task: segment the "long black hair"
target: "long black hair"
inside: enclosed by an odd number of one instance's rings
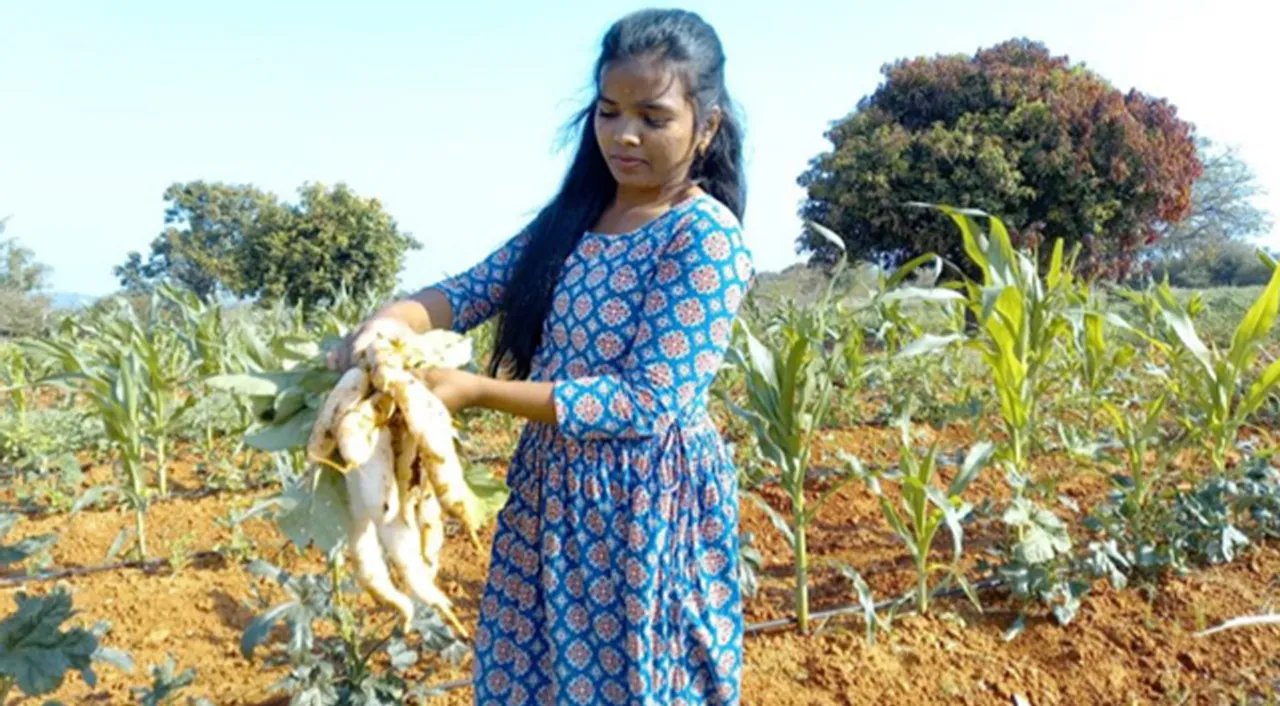
[[[489,367],[494,376],[504,371],[514,379],[527,379],[543,330],[543,326],[562,265],[586,232],[593,228],[616,196],[617,185],[597,144],[593,118],[596,99],[575,116],[572,124],[582,134],[573,160],[557,195],[545,206],[525,229],[527,240],[511,274],[500,304],[496,343]],[[640,10],[621,19],[606,32],[594,69],[593,84],[598,99],[603,73],[611,63],[634,58],[654,58],[667,62],[681,74],[695,106],[695,128],[702,128],[715,109],[720,111],[720,123],[710,145],[691,165],[690,178],[742,220],[745,208],[745,187],[742,176],[742,129],[724,84],[724,52],[715,30],[695,13],[678,10]]]

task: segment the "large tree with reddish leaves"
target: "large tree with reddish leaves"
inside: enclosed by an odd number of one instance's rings
[[[1094,72],[1052,54],[1040,43],[1016,39],[968,56],[942,56],[899,61],[883,68],[884,83],[826,133],[833,149],[816,157],[798,181],[809,192],[800,214],[840,233],[852,255],[871,259],[908,257],[934,251],[960,263],[961,245],[953,227],[934,212],[906,207],[906,202],[921,201],[981,209],[1002,217],[1022,243],[1056,237],[1084,245],[1080,262],[1097,275],[1124,276],[1136,261],[1133,256],[1188,213],[1192,184],[1201,172],[1191,125],[1179,119],[1174,105],[1132,90],[1124,94]],[[831,243],[808,231],[798,239],[798,249],[821,261],[833,256]]]

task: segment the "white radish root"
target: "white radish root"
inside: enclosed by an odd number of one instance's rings
[[[463,469],[454,445],[455,434],[447,407],[414,376],[403,371],[387,370],[382,372],[386,392],[394,397],[398,409],[404,416],[410,435],[417,440],[421,463],[426,467],[428,480],[443,509],[458,519],[475,547],[481,549],[477,532],[480,518],[475,516],[475,502],[469,502],[470,489],[465,480]]]
[[[377,530],[382,543],[387,550],[392,562],[407,584],[410,592],[417,600],[437,611],[456,633],[465,638],[469,635],[453,611],[451,601],[434,583],[434,576],[423,562],[420,532],[415,517],[413,522],[407,523],[398,515],[393,521],[380,524]]]
[[[388,485],[394,486],[392,463],[394,463],[390,431],[378,428],[371,435],[374,439],[366,445],[371,449],[368,460],[346,475],[345,481],[350,499],[352,521],[349,553],[358,580],[376,599],[397,609],[401,613],[404,629],[407,632],[414,616],[413,600],[395,586],[383,556],[380,519]],[[340,444],[345,436],[339,435]]]
[[[352,518],[349,550],[358,579],[377,601],[394,607],[401,615],[406,632],[413,618],[414,599],[435,610],[460,637],[468,636],[447,595],[436,585],[445,537],[444,514],[458,518],[472,543],[479,551],[480,505],[467,482],[455,443],[456,436],[450,412],[419,375],[437,367],[459,368],[471,361],[471,344],[466,338],[444,330],[415,336],[389,330],[376,332],[361,341],[352,369],[346,370],[321,406],[306,449],[311,461],[332,466],[345,474]],[[408,595],[394,584],[393,573],[404,582]],[[342,464],[331,461],[336,450]]]
[[[363,399],[368,392],[369,378],[363,369],[356,367],[344,373],[326,399],[319,411],[307,447],[308,457],[317,462],[327,461],[337,447],[336,432],[336,421]]]

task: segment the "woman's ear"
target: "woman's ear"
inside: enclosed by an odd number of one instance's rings
[[[697,146],[697,155],[704,156],[712,143],[721,123],[723,112],[718,106],[712,109],[699,135],[699,140]]]

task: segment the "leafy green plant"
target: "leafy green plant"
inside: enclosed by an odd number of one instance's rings
[[[947,581],[957,583],[977,608],[981,608],[975,592],[965,576],[961,564],[963,553],[963,523],[972,511],[972,506],[961,497],[988,461],[992,446],[983,442],[970,449],[953,481],[945,488],[935,483],[938,467],[938,443],[934,441],[923,458],[914,450],[909,424],[903,423],[899,449],[899,466],[890,472],[869,472],[858,458],[844,454],[853,474],[862,479],[878,501],[885,519],[911,555],[916,572],[915,603],[921,614],[929,612],[931,596],[944,587],[930,587],[930,577],[940,571],[946,573]],[[940,564],[929,560],[935,536],[944,524],[952,536],[952,557],[950,563]],[[882,480],[897,483],[901,512],[896,508],[883,488]]]
[[[180,693],[195,682],[197,674],[195,667],[188,667],[179,673],[173,656],[168,653],[164,662],[149,667],[149,672],[152,678],[152,685],[144,687],[135,687],[131,689],[141,706],[173,706],[177,703]],[[189,706],[213,706],[213,702],[206,698],[198,697],[188,697],[184,702]]]
[[[829,329],[827,319],[835,283],[844,264],[842,260],[819,302],[802,309],[792,309],[789,314],[775,321],[773,335],[764,340],[757,338],[740,318],[736,325],[743,344],[730,347],[726,359],[745,376],[746,405],[738,405],[725,395],[724,403],[752,425],[760,453],[777,471],[777,479],[788,496],[791,519],[784,518],[761,497],[749,490],[743,493],[760,507],[792,546],[795,564],[795,607],[800,632],[809,632],[807,529],[821,506],[839,486],[835,486],[812,504],[805,495],[805,482],[809,468],[812,441],[831,408],[832,392],[831,359],[824,353]]]
[[[1168,355],[1177,379],[1175,387],[1181,404],[1189,416],[1187,427],[1203,440],[1215,472],[1226,471],[1229,454],[1235,444],[1239,431],[1248,424],[1250,418],[1275,391],[1280,381],[1280,360],[1274,360],[1251,384],[1247,381],[1280,309],[1280,268],[1275,268],[1268,283],[1236,326],[1229,349],[1222,351],[1212,344],[1206,345],[1195,329],[1191,306],[1180,304],[1166,281],[1147,294],[1158,304],[1165,326],[1157,330],[1163,335],[1152,341]]]
[[[127,672],[132,671],[132,662],[125,653],[104,646],[100,641],[110,627],[104,621],[89,629],[74,627],[65,630],[63,625],[75,615],[70,594],[65,585],[59,584],[45,596],[34,596],[20,590],[14,596],[18,611],[0,621],[0,704],[6,703],[14,687],[28,696],[39,696],[53,692],[61,686],[68,671],[77,670],[89,685],[96,685],[95,663],[108,663]],[[49,548],[56,540],[56,536],[47,534],[27,538],[14,545],[0,547],[0,568],[21,562]],[[15,514],[0,515],[0,539],[6,536],[19,519]]]
[[[1072,541],[1066,526],[1054,513],[1025,497],[1016,497],[1000,518],[1013,539],[1012,546],[996,573],[1014,598],[1024,607],[1006,634],[1006,639],[1012,640],[1024,630],[1026,609],[1033,601],[1050,607],[1056,620],[1064,625],[1072,621],[1088,588],[1088,582],[1077,579],[1072,552]]]
[[[757,595],[759,587],[759,574],[764,565],[764,559],[762,554],[753,544],[754,535],[750,532],[743,532],[740,540],[738,570],[738,582],[742,595],[748,598],[753,598]]]
[[[128,482],[127,486],[101,486],[90,489],[76,504],[75,509],[91,504],[107,494],[120,494],[135,513],[135,549],[139,560],[147,556],[145,515],[150,501],[150,490],[146,487],[144,463],[147,424],[143,408],[145,372],[142,361],[132,349],[118,350],[105,359],[91,358],[91,351],[78,349],[73,343],[45,339],[29,341],[29,345],[59,361],[63,371],[62,379],[75,385],[88,401],[104,425],[107,439],[119,455],[120,465]]]
[[[979,333],[966,344],[977,350],[988,368],[997,395],[1005,439],[1001,453],[1009,471],[1023,476],[1028,472],[1027,461],[1034,442],[1044,388],[1048,381],[1045,372],[1059,341],[1070,328],[1067,314],[1072,296],[1077,249],[1065,255],[1062,240],[1056,240],[1043,277],[1039,272],[1040,253],[1015,251],[1006,228],[1000,219],[980,211],[925,204],[912,204],[945,212],[960,229],[969,263],[981,272],[981,283],[965,278],[963,297],[970,315],[975,319]],[[961,339],[959,334],[923,339],[902,352],[915,354],[923,350],[940,350],[952,341]],[[987,218],[990,230],[984,234],[974,217]]]
[[[1126,330],[1130,328],[1125,321],[1116,315],[1097,310],[1090,300],[1087,285],[1081,285],[1083,304],[1081,309],[1069,316],[1073,329],[1073,334],[1069,339],[1078,363],[1077,374],[1086,394],[1086,426],[1090,435],[1094,432],[1099,410],[1106,397],[1108,389],[1120,371],[1126,369],[1137,356],[1137,351],[1130,343],[1114,341],[1107,328]]]
[[[277,623],[283,622],[289,629],[285,660],[291,671],[273,688],[292,695],[293,702],[328,706],[341,704],[386,705],[407,703],[411,697],[422,703],[437,693],[421,683],[409,683],[404,674],[420,661],[420,649],[438,654],[456,665],[466,655],[466,648],[431,609],[416,609],[411,633],[419,636],[419,650],[412,649],[399,629],[368,630],[367,615],[356,603],[343,597],[359,590],[341,575],[340,552],[329,552],[329,572],[294,576],[265,562],[253,561],[247,569],[256,576],[276,582],[290,599],[269,608],[246,627],[241,642],[241,653],[250,661]],[[333,636],[321,638],[316,627],[324,623]],[[392,670],[379,672],[376,665],[385,657]]]
[[[1171,546],[1166,542],[1173,516],[1170,499],[1160,492],[1160,485],[1165,475],[1169,460],[1178,447],[1162,434],[1161,423],[1167,397],[1162,394],[1141,407],[1141,416],[1132,416],[1108,403],[1103,407],[1115,423],[1117,444],[1123,450],[1120,459],[1122,471],[1111,475],[1113,489],[1106,501],[1098,505],[1086,520],[1086,526],[1111,538],[1122,553],[1126,565],[1144,573],[1158,573],[1177,561],[1169,553]]]

